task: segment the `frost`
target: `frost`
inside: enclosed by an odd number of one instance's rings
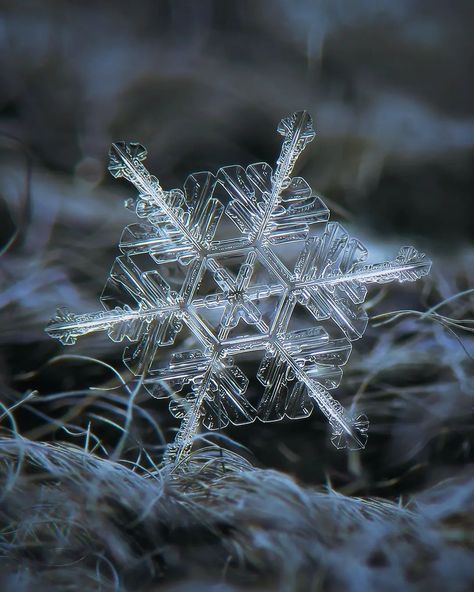
[[[189,451],[200,425],[210,429],[253,422],[257,418],[264,422],[307,417],[315,404],[328,419],[336,448],[363,449],[367,439],[368,419],[362,414],[352,417],[328,392],[340,384],[342,368],[351,353],[351,342],[363,336],[368,320],[362,304],[366,296],[366,284],[416,280],[429,272],[430,262],[412,247],[403,247],[393,261],[364,266],[367,251],[357,239],[351,238],[340,224],[329,221],[329,210],[302,177],[290,177],[297,158],[315,135],[310,116],[304,110],[282,120],[277,130],[285,138],[274,170],[266,163],[221,168],[215,176],[207,171],[188,176],[183,189],[163,190],[157,178],[144,168],[145,148],[137,143],[115,143],[111,147],[109,170],[114,177],[124,177],[138,189],[138,197],[125,203],[143,222],[126,227],[119,244],[122,255],[116,259],[101,298],[104,311],[77,315],[60,308],[46,330],[64,344],[73,344],[80,335],[105,330],[113,341],[130,341],[124,352],[124,363],[133,374],[141,377],[146,388],[154,397],[171,396],[170,412],[183,421],[174,443],[168,448],[167,461],[179,462]],[[237,361],[253,351],[262,358],[257,375],[263,391],[260,402],[254,406],[246,397],[248,380]],[[236,228],[236,237],[216,238],[216,233],[224,215],[232,221]],[[296,307],[305,308],[311,326],[292,328],[292,318]],[[289,267],[279,245],[285,244],[298,253],[295,264]],[[183,330],[188,337],[177,338]]]

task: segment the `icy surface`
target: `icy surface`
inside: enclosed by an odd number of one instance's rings
[[[143,166],[147,150],[138,143],[115,143],[111,147],[109,170],[114,177],[124,177],[138,189],[138,196],[125,204],[142,220],[125,228],[119,244],[122,255],[116,259],[101,298],[104,311],[77,315],[60,308],[46,330],[64,344],[73,344],[79,336],[96,331],[107,331],[112,340],[132,342],[124,350],[124,363],[133,374],[142,377],[144,386],[154,397],[171,396],[170,411],[183,422],[167,454],[168,462],[178,462],[188,453],[201,424],[210,429],[253,422],[257,418],[264,422],[307,417],[315,404],[329,420],[335,447],[364,448],[367,438],[368,421],[365,415],[350,416],[329,392],[340,384],[342,368],[351,353],[351,342],[363,336],[368,320],[362,305],[366,296],[366,284],[416,280],[429,272],[430,262],[412,247],[402,247],[394,261],[364,265],[368,252],[358,240],[350,237],[340,224],[329,221],[329,210],[302,177],[290,177],[297,158],[315,135],[310,115],[303,110],[283,119],[277,128],[284,141],[275,169],[264,163],[223,167],[215,176],[208,171],[189,175],[183,189],[163,190],[157,178]],[[257,377],[262,386],[261,400],[254,405],[246,397],[248,381],[238,362],[251,352],[262,358]],[[236,227],[235,237],[217,238],[218,226],[225,215]],[[306,309],[307,326],[291,326],[296,307]],[[298,253],[295,263],[289,267],[280,245],[286,244]]]

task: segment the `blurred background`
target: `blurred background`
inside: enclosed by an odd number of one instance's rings
[[[105,1],[0,0],[0,421],[0,589],[13,592],[127,589],[193,591],[252,589],[257,590],[460,590],[473,589],[473,377],[474,81],[473,2],[468,0],[241,0],[237,2],[165,0]],[[245,457],[251,465],[229,456],[230,481],[204,454],[196,466],[169,483],[157,467],[179,423],[168,412],[167,403],[140,391],[130,407],[130,376],[122,365],[122,346],[97,333],[66,349],[43,331],[59,304],[77,313],[99,310],[99,298],[113,262],[123,227],[136,219],[122,204],[135,190],[107,174],[109,145],[116,140],[137,140],[149,149],[147,165],[166,189],[181,186],[190,172],[277,159],[282,138],[274,131],[281,118],[301,108],[310,111],[319,135],[303,154],[296,169],[322,197],[336,219],[369,248],[371,262],[393,259],[401,245],[415,245],[434,261],[431,274],[420,282],[373,287],[365,303],[371,320],[364,338],[355,342],[340,388],[332,392],[348,409],[366,411],[371,423],[367,448],[359,452],[336,451],[329,441],[328,424],[318,411],[306,419],[226,429],[208,438]],[[257,393],[256,379],[251,380],[249,394]],[[257,360],[247,373],[255,377]]]
[[[128,400],[111,368],[89,359],[55,357],[65,354],[99,359],[124,374],[120,346],[98,334],[66,350],[45,335],[44,328],[58,304],[77,312],[95,311],[124,226],[135,219],[122,205],[133,190],[106,174],[110,142],[123,139],[140,141],[150,150],[147,165],[165,188],[180,187],[188,173],[238,163],[275,162],[281,141],[275,129],[280,119],[295,110],[306,109],[312,114],[319,136],[303,154],[298,170],[331,207],[333,219],[339,220],[369,247],[373,261],[394,257],[400,245],[413,243],[435,261],[431,277],[420,283],[373,290],[367,304],[372,316],[396,310],[425,311],[446,299],[452,299],[435,311],[443,318],[419,317],[412,311],[380,328],[372,320],[366,338],[355,344],[342,387],[335,393],[348,407],[356,403],[370,415],[373,429],[366,452],[351,456],[334,451],[327,440],[327,425],[317,412],[305,421],[253,425],[225,432],[249,448],[254,463],[283,470],[313,485],[329,482],[349,493],[394,497],[461,470],[472,458],[472,347],[468,329],[472,312],[473,214],[474,99],[472,23],[474,4],[466,0],[390,0],[210,1],[59,2],[2,0],[0,28],[0,191],[1,283],[0,384],[4,405],[12,405],[34,390],[35,396],[16,411],[18,430],[31,439],[80,442],[81,429],[88,425],[111,447],[120,435],[100,418],[124,419],[90,388],[113,388],[122,414]],[[145,411],[161,426],[169,442],[175,424],[164,405],[143,395],[134,425],[135,436],[153,447],[162,444],[149,424]]]

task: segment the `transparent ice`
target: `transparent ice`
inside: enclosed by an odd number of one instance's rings
[[[166,455],[167,462],[177,462],[185,458],[201,425],[212,430],[231,424],[246,424],[258,419],[264,422],[307,417],[315,404],[329,420],[333,443],[337,448],[361,449],[366,445],[368,421],[364,414],[350,415],[328,391],[337,387],[351,350],[351,342],[363,336],[368,320],[362,304],[367,293],[366,284],[416,280],[429,273],[430,261],[412,247],[402,247],[394,261],[364,265],[368,252],[358,240],[350,237],[340,224],[328,221],[330,211],[302,177],[290,177],[298,156],[315,136],[311,118],[305,110],[284,118],[277,127],[284,140],[275,168],[265,163],[223,167],[216,175],[204,171],[188,176],[183,189],[163,190],[157,178],[143,166],[147,150],[138,143],[116,143],[111,146],[109,170],[114,177],[124,177],[138,189],[138,197],[125,203],[143,222],[126,226],[119,243],[121,255],[116,259],[100,300],[105,310],[78,315],[59,308],[46,331],[64,344],[73,344],[80,335],[106,330],[111,340],[132,342],[124,349],[124,364],[134,375],[140,376],[146,389],[155,397],[171,396],[170,411],[182,424]],[[248,354],[262,358],[257,377],[262,386],[261,400],[254,406],[246,396],[248,380],[241,366],[248,364]],[[235,225],[235,237],[217,237],[224,216]],[[309,326],[292,326],[295,308],[305,308]],[[289,268],[284,251],[297,253],[296,263]]]

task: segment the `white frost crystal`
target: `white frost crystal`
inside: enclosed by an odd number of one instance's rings
[[[429,273],[430,261],[411,247],[403,247],[393,261],[363,266],[368,252],[358,240],[350,237],[340,224],[328,221],[328,209],[303,178],[290,176],[297,158],[315,134],[310,116],[303,110],[283,119],[277,129],[284,139],[275,170],[266,163],[224,167],[215,175],[207,171],[188,176],[183,189],[163,190],[157,178],[144,168],[145,148],[137,143],[115,143],[111,147],[109,170],[114,177],[124,177],[138,189],[138,198],[126,202],[143,222],[126,227],[119,244],[122,255],[116,259],[101,298],[104,311],[77,315],[60,308],[46,330],[64,344],[73,344],[80,335],[105,330],[113,341],[129,340],[133,344],[125,348],[124,363],[133,374],[141,377],[146,388],[154,397],[171,396],[170,412],[183,421],[173,444],[168,447],[167,461],[178,462],[188,453],[201,424],[210,429],[253,422],[257,418],[264,422],[309,416],[315,404],[326,415],[332,430],[332,441],[337,448],[363,449],[367,439],[368,420],[364,415],[350,416],[328,391],[339,385],[343,366],[351,353],[351,342],[363,336],[368,320],[362,305],[366,295],[366,284],[415,280]],[[248,380],[238,363],[250,352],[262,357],[257,377],[264,391],[256,407],[246,397]],[[238,228],[238,237],[216,239],[216,231],[224,215]],[[295,307],[305,307],[310,327],[290,328]],[[293,269],[289,268],[279,246],[291,242],[290,248],[299,253]],[[188,337],[176,339],[182,330]]]

